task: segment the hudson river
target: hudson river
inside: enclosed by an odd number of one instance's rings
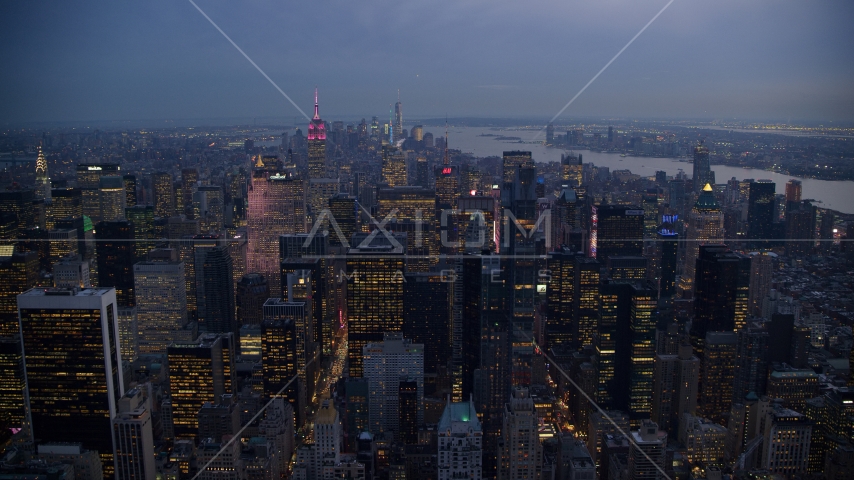
[[[480,157],[501,156],[505,150],[518,150],[531,151],[535,162],[559,161],[562,153],[567,151],[560,148],[545,147],[542,143],[544,133],[534,142],[535,130],[517,130],[509,129],[493,130],[489,128],[467,127],[450,127],[449,132],[449,146]],[[783,193],[787,181],[793,177],[802,181],[802,194],[804,199],[813,199],[822,202],[815,205],[854,215],[854,181],[832,181],[803,178],[762,170],[719,165],[712,165],[712,170],[716,173],[716,183],[724,183],[733,177],[739,180],[748,179],[769,179],[775,182],[777,193]],[[690,177],[693,165],[683,159],[666,158],[621,156],[615,153],[601,153],[584,150],[577,150],[583,157],[583,162],[607,167],[613,170],[627,169],[642,176],[652,176],[657,171],[665,171],[669,175],[674,175],[683,169]],[[425,127],[423,131],[432,133],[437,138],[444,135],[444,127]],[[483,134],[517,137],[522,141],[507,139],[499,140],[494,136],[479,136]]]

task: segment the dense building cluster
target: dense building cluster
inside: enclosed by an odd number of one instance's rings
[[[558,164],[540,164],[529,151],[506,151],[502,158],[475,158],[450,149],[449,132],[435,137],[420,124],[405,130],[400,99],[386,124],[377,118],[352,125],[321,119],[317,95],[308,128],[258,141],[235,129],[175,135],[147,131],[44,135],[37,149],[35,168],[9,170],[16,180],[0,190],[0,411],[0,474],[11,478],[152,480],[409,479],[663,479],[809,477],[844,478],[854,465],[854,383],[849,362],[854,342],[854,217],[812,205],[795,179],[780,187],[767,179],[716,181],[705,143],[692,144],[693,173],[647,177],[597,167],[568,152]],[[575,129],[561,136],[546,128],[546,144],[606,149],[625,141],[618,130],[592,139]],[[636,143],[639,155],[682,148],[663,141]]]

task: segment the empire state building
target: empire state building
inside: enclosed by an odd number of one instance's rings
[[[307,140],[308,144],[308,162],[309,178],[314,179],[327,178],[326,153],[326,137],[325,124],[319,115],[318,97],[316,88],[315,95],[314,117],[310,122],[308,128]]]

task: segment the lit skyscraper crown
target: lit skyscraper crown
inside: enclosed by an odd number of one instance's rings
[[[713,188],[708,182],[703,188],[693,208],[699,211],[720,211],[720,206],[715,198]]]
[[[319,115],[319,109],[317,87],[315,90],[315,99],[314,116],[310,123],[308,128],[307,139],[310,140],[325,140],[326,138],[325,125]]]
[[[46,176],[47,172],[47,164],[46,159],[42,150],[40,146],[39,148],[38,155],[36,163],[36,174],[39,175]]]

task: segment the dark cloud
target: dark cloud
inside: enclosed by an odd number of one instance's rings
[[[666,2],[662,1],[532,1],[306,2],[197,0],[198,5],[304,109],[310,109],[314,84],[319,86],[325,116],[382,114],[401,88],[407,116],[463,115],[552,117]],[[4,2],[0,8],[0,63],[0,122],[297,116],[296,110],[186,1],[111,2],[91,0],[86,2]],[[573,104],[563,116],[714,117],[854,120],[854,91],[849,87],[854,74],[854,34],[847,24],[854,15],[854,4],[845,1],[783,2],[772,0],[702,2],[678,0]]]

